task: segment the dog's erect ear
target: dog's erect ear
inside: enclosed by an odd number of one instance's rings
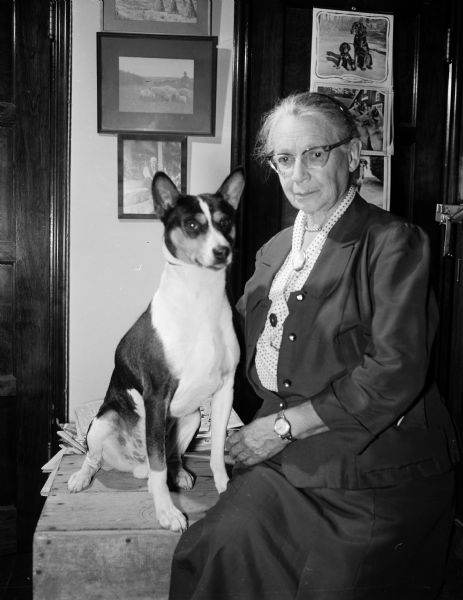
[[[217,193],[222,195],[225,200],[236,210],[238,206],[245,183],[244,170],[241,166],[232,171],[228,177],[224,181],[217,192]]]
[[[180,194],[172,180],[163,172],[159,171],[153,176],[152,187],[152,193],[155,209],[156,207],[161,217],[169,208],[173,208],[176,204],[180,195]]]

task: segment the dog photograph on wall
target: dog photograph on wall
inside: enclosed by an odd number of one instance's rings
[[[217,37],[120,34],[97,32],[97,67],[98,133],[132,133],[145,132],[211,136],[215,134],[215,108],[217,68]]]
[[[391,116],[390,109],[389,94],[383,90],[374,89],[320,85],[316,84],[312,91],[327,94],[337,99],[346,107],[355,119],[362,144],[362,153],[386,153],[388,145]]]
[[[165,34],[180,35],[210,35],[210,0],[103,0],[103,30],[137,33]]]
[[[151,189],[153,177],[158,170],[166,173],[182,193],[186,193],[187,169],[187,138],[183,136],[126,135],[121,133],[118,137],[118,215],[119,219],[158,219],[159,217],[154,205]]]
[[[390,171],[390,157],[378,155],[362,155],[360,161],[359,178],[357,182],[358,192],[366,201],[379,207],[385,210],[389,210],[389,193]]]
[[[387,87],[392,87],[392,49],[393,15],[367,13],[347,11],[328,10],[313,8],[313,15],[311,80],[317,79],[322,80],[327,79],[338,81],[354,82]]]

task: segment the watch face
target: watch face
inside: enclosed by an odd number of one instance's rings
[[[287,434],[290,430],[290,426],[289,422],[285,419],[281,417],[276,419],[274,426],[274,430],[277,434],[281,436]]]

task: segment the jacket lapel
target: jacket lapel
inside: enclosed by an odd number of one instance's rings
[[[357,194],[353,201],[342,217],[331,230],[319,256],[307,280],[302,289],[311,297],[311,302],[307,306],[304,320],[308,327],[317,313],[319,304],[336,288],[344,272],[352,254],[353,250],[361,235],[368,213],[368,204]],[[247,285],[246,336],[247,356],[248,368],[253,357],[258,338],[264,327],[270,305],[268,296],[273,279],[283,263],[291,248],[292,238],[292,228],[288,228],[271,240],[263,249],[263,253],[255,273]],[[291,295],[288,303],[290,310],[294,304],[295,293]]]
[[[347,266],[354,248],[361,236],[368,213],[368,204],[357,194],[353,201],[339,221],[332,228],[317,260],[303,288],[313,298],[325,298],[336,288]]]

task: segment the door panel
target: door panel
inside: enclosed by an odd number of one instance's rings
[[[12,76],[12,2],[0,4],[2,15],[0,22],[0,482],[0,506],[4,507],[2,512],[8,522],[14,514],[16,450],[15,437],[15,406],[16,386],[14,352],[14,278],[16,251],[15,236],[15,220],[13,190],[13,141],[14,107],[12,100],[13,81]],[[14,539],[14,532],[6,531],[6,539]],[[15,543],[6,549],[14,550]]]
[[[40,469],[57,445],[54,439],[54,420],[66,414],[66,350],[67,252],[68,176],[70,1],[26,0],[19,2],[0,0],[0,335],[0,518],[17,513],[17,537],[19,550],[28,551],[42,504],[40,490],[45,481]],[[16,537],[8,531],[9,540]]]

